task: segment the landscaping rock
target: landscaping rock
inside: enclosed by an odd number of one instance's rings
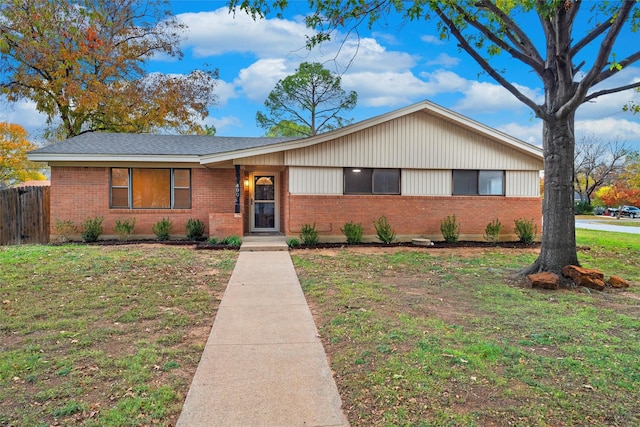
[[[431,240],[430,239],[422,238],[415,238],[411,240],[414,245],[423,246],[432,246],[433,244]]]
[[[531,274],[527,276],[530,282],[532,288],[550,289],[555,290],[559,288],[560,282],[560,277],[554,273],[546,272],[543,272],[535,274]]]
[[[563,267],[562,272],[565,277],[571,278],[574,283],[578,286],[582,286],[591,289],[601,291],[605,289],[604,274],[596,270],[583,268],[575,265],[568,265]]]
[[[610,276],[609,281],[608,280],[609,285],[615,288],[627,288],[631,285],[628,281],[617,276]]]

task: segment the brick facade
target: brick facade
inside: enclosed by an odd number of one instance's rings
[[[436,241],[443,240],[439,225],[446,216],[455,214],[460,227],[460,238],[464,240],[483,240],[483,233],[488,223],[497,218],[503,226],[500,240],[514,240],[514,220],[521,218],[532,219],[541,232],[541,198],[460,196],[444,197],[411,196],[309,195],[293,195],[288,192],[288,173],[276,172],[280,181],[279,204],[280,231],[288,236],[298,237],[303,224],[315,224],[322,241],[344,241],[340,228],[347,222],[362,223],[366,240],[375,240],[374,221],[382,215],[386,216],[400,240],[409,240],[413,237],[427,237]],[[78,227],[89,217],[103,216],[104,239],[117,237],[113,229],[117,219],[136,218],[135,236],[140,238],[155,238],[151,226],[166,216],[173,222],[172,237],[184,237],[186,233],[185,224],[189,218],[199,219],[205,223],[205,234],[218,238],[247,234],[250,228],[249,193],[242,183],[241,213],[235,214],[235,171],[231,169],[192,169],[192,209],[110,209],[109,204],[109,167],[71,167],[51,166],[51,234],[56,235],[55,220],[71,220]]]
[[[192,169],[192,209],[110,209],[109,204],[110,184],[108,167],[71,167],[51,166],[51,234],[56,235],[55,225],[57,220],[64,221],[70,220],[78,227],[89,217],[103,217],[104,238],[116,237],[113,229],[117,218],[121,220],[135,218],[136,222],[134,233],[139,238],[153,238],[152,225],[167,216],[173,223],[172,236],[181,237],[186,235],[186,222],[191,218],[202,220],[206,227],[205,234],[210,235],[210,215],[219,214],[225,218],[234,216],[235,202],[235,171],[231,169],[210,169],[200,168]],[[221,235],[215,237],[225,237],[232,234],[241,234],[242,218],[239,226],[228,223],[215,232],[237,232]]]
[[[289,195],[286,205],[288,222],[285,234],[298,237],[303,224],[315,224],[322,241],[345,241],[340,229],[346,222],[362,223],[365,240],[375,240],[376,231],[372,223],[384,214],[400,240],[407,241],[414,237],[425,237],[437,241],[443,240],[440,228],[441,221],[448,216],[456,214],[456,222],[460,224],[460,240],[483,240],[483,234],[488,223],[497,218],[502,225],[500,241],[517,240],[514,231],[514,221],[521,218],[532,219],[541,233],[542,203],[540,198],[458,196],[448,197],[393,196],[347,196]]]

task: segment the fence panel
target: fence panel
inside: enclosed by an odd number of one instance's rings
[[[49,209],[50,203],[50,188],[42,186],[13,188],[0,191],[0,245],[11,245],[31,243],[49,243],[50,213]]]

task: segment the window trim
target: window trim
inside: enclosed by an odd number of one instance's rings
[[[125,167],[110,167],[109,200],[109,209],[116,209],[143,210],[164,210],[187,209],[192,209],[192,190],[193,192],[192,171],[190,168],[147,168]],[[169,195],[170,199],[169,207],[133,207],[133,190],[132,186],[133,182],[132,177],[134,169],[141,170],[158,169],[170,171]],[[113,190],[115,189],[127,189],[127,200],[128,206],[113,206]],[[127,186],[113,186],[113,169],[127,169]],[[175,187],[175,171],[188,171],[189,187]],[[175,207],[176,200],[175,193],[176,189],[181,190],[188,190],[188,207]]]
[[[401,181],[402,173],[400,168],[375,168],[353,167],[343,167],[343,195],[401,195]],[[356,173],[356,170],[361,171],[365,171],[371,175],[370,192],[366,191],[360,192],[347,192],[347,178],[350,172]],[[397,171],[397,191],[393,192],[384,192],[376,191],[376,171]]]
[[[462,169],[452,169],[452,195],[455,196],[504,196],[506,195],[506,170],[484,170]],[[502,187],[500,193],[493,193],[481,192],[480,184],[481,180],[481,175],[483,172],[492,173],[498,172],[501,173],[502,179]],[[475,172],[475,193],[468,193],[456,192],[456,172]]]

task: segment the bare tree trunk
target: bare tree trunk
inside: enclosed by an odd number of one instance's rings
[[[575,142],[573,115],[565,119],[552,122],[544,121],[543,128],[544,159],[545,165],[545,187],[543,205],[543,225],[540,255],[533,265],[522,271],[524,275],[544,271],[551,272],[561,275],[562,267],[569,264],[578,265],[575,234],[575,222],[573,200],[573,162],[566,159],[573,159]]]

